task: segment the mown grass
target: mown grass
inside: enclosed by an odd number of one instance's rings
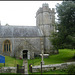
[[[59,54],[49,56],[48,58],[44,58],[44,64],[46,65],[51,64],[55,64],[64,63],[70,61],[72,61],[75,51],[75,48],[74,50],[70,49],[60,49],[59,52]],[[37,58],[28,60],[28,63],[34,65],[40,65],[41,61],[41,57],[39,57]],[[74,61],[75,61],[75,60],[74,59]]]
[[[72,60],[75,52],[75,50],[65,49],[61,49],[60,51],[59,49],[59,54],[55,55],[48,56],[50,57],[48,58],[44,58],[45,65],[46,64],[55,64],[64,63],[69,61]]]
[[[22,60],[14,58],[9,56],[5,56],[5,67],[16,67],[18,65],[16,64],[22,65],[23,64],[23,60],[21,59]],[[0,63],[0,67],[4,67],[4,63]]]
[[[69,62],[74,61],[75,61],[75,59],[73,59],[75,53],[75,49],[71,50],[73,49],[60,49],[59,52],[60,53],[55,55],[51,55],[47,58],[44,58],[44,63],[45,65],[52,64],[56,64],[68,62],[71,61]],[[28,60],[28,65],[31,64],[34,66],[36,65],[40,65],[41,61],[41,57],[39,57],[37,58]],[[53,71],[43,72],[42,74],[68,74],[66,72],[58,70]],[[29,71],[29,74],[41,74],[40,72],[36,73],[30,73]],[[28,72],[29,70],[29,65],[28,67]]]

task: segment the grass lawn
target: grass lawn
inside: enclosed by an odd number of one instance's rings
[[[47,58],[44,58],[44,61],[45,65],[52,64],[56,64],[68,62],[75,61],[75,59],[72,57],[74,57],[75,49],[74,50],[70,49],[60,49],[59,52],[60,53],[55,55],[51,55]],[[37,58],[28,60],[28,65],[31,64],[34,66],[36,65],[40,65],[41,59],[41,57],[39,57]],[[66,72],[58,70],[54,71],[44,72],[43,74],[68,74]],[[42,73],[30,73],[29,71],[29,74],[40,74]],[[28,68],[29,70],[29,65]]]
[[[16,59],[12,57],[8,56],[5,56],[5,67],[16,67],[18,65],[16,64],[22,65],[23,64],[23,60],[22,59],[20,60],[21,59]],[[0,67],[4,67],[4,63],[0,63]]]
[[[44,61],[45,65],[52,64],[56,64],[63,63],[71,61],[75,61],[75,59],[73,59],[74,54],[75,52],[75,48],[74,50],[70,49],[60,49],[59,52],[59,54],[49,56],[48,58],[44,58]],[[37,58],[28,60],[28,64],[32,64],[33,66],[36,65],[40,65],[41,59],[41,57],[39,57]]]

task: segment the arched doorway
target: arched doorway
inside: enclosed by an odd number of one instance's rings
[[[23,50],[23,59],[27,59],[27,56],[28,52],[27,54],[28,50]]]

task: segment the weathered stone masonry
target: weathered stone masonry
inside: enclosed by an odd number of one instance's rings
[[[44,47],[44,51],[45,53],[49,53],[53,51],[49,49],[52,47],[50,46],[52,46],[49,40],[49,35],[50,35],[53,30],[54,32],[54,27],[52,25],[55,21],[55,13],[54,9],[51,10],[48,5],[49,4],[43,4],[41,8],[40,7],[36,13],[36,26],[18,26],[8,25],[4,26],[0,25],[0,54],[5,55],[14,56],[18,58],[23,58],[25,57],[24,54],[26,54],[26,57],[28,59],[34,58],[34,55],[38,54],[37,55],[41,53],[41,46],[40,42],[41,42],[40,38],[41,38],[45,39],[43,40],[44,44],[43,43]],[[25,53],[22,52],[26,51],[25,52]],[[5,43],[6,40],[6,45]]]

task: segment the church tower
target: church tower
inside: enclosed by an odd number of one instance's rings
[[[54,27],[53,24],[55,21],[55,13],[54,8],[50,9],[48,4],[46,3],[41,5],[43,6],[37,10],[39,11],[36,12],[36,26],[37,26],[41,29],[39,30],[43,30],[42,31],[44,35],[43,34],[44,40],[44,52],[47,53],[52,52],[51,49],[52,46],[49,40],[50,37],[48,37],[52,34],[50,33],[54,31]]]

